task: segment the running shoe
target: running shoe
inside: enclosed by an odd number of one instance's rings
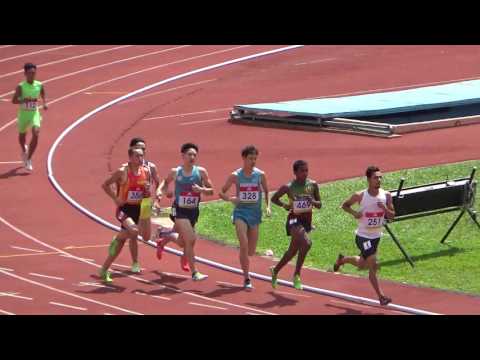
[[[111,283],[114,281],[111,278],[111,274],[108,270],[104,270],[102,267],[99,272],[99,275],[102,281],[106,283]]]
[[[195,281],[201,281],[206,279],[207,277],[208,279],[208,275],[202,274],[198,271],[195,271],[192,275],[192,280]]]
[[[384,306],[390,303],[393,300],[390,298],[385,296],[381,296],[379,299],[380,305]]]
[[[298,290],[302,290],[303,288],[300,277],[299,275],[295,275],[293,281],[294,288]]]
[[[333,267],[334,272],[338,272],[339,269],[341,265],[339,263],[344,257],[344,255],[340,254],[339,254],[335,263]]]
[[[252,290],[253,288],[253,286],[250,278],[248,278],[244,280],[244,288],[247,290]]]
[[[25,166],[26,170],[30,171],[34,171],[33,170],[32,160],[31,159],[27,159],[25,162]]]
[[[276,289],[277,285],[277,275],[279,275],[275,273],[275,267],[270,267],[271,277],[271,284],[273,289]]]
[[[158,259],[161,260],[164,249],[165,244],[163,240],[165,239],[160,239],[157,243],[157,250],[156,254]]]
[[[191,271],[190,268],[187,257],[184,255],[183,254],[180,258],[180,262],[182,270],[186,272],[190,272]]]
[[[141,268],[138,262],[133,262],[131,269],[132,272],[135,273],[141,273]]]

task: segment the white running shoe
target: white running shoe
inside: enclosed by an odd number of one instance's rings
[[[33,171],[33,168],[32,161],[33,160],[30,159],[26,160],[25,167],[28,171]]]
[[[200,281],[204,280],[208,278],[208,275],[200,273],[201,272],[196,271],[196,272],[192,274],[192,280],[195,281]]]
[[[253,286],[250,278],[244,280],[244,288],[247,290],[252,290],[253,288]]]

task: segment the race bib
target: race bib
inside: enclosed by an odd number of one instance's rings
[[[243,203],[254,203],[258,202],[260,193],[258,184],[241,183],[239,186],[239,194],[240,202]]]
[[[308,197],[297,197],[293,202],[293,210],[294,214],[298,214],[302,213],[309,212],[312,210],[312,203],[310,198]]]
[[[141,190],[130,190],[128,191],[127,200],[129,202],[137,202],[142,200],[144,192]]]
[[[383,224],[384,216],[384,212],[382,211],[380,212],[366,212],[364,216],[366,217],[366,224],[367,228],[372,229],[380,228]]]
[[[37,110],[37,100],[28,100],[23,103],[22,104],[22,108],[25,110],[29,111],[33,111]]]
[[[198,207],[200,199],[200,193],[192,192],[181,192],[179,198],[179,202],[178,206],[184,208],[194,208]]]
[[[372,245],[370,240],[363,242],[363,247],[365,251],[369,250],[372,246]]]

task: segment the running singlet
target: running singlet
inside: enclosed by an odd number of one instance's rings
[[[34,80],[35,81],[31,84],[26,81],[21,82],[19,85],[21,88],[21,95],[20,100],[27,99],[26,102],[20,104],[20,112],[38,112],[38,107],[37,103],[40,96],[41,91],[42,87],[42,83],[38,81]]]
[[[359,210],[363,215],[358,221],[358,227],[356,231],[356,234],[362,237],[372,239],[380,238],[383,234],[381,230],[384,222],[385,214],[384,210],[377,206],[377,202],[382,201],[386,206],[386,194],[383,189],[379,189],[378,195],[374,197],[369,194],[367,189],[363,191],[363,192]]]
[[[237,207],[256,207],[260,208],[261,206],[262,191],[261,184],[261,176],[264,172],[255,167],[253,170],[251,175],[247,177],[244,172],[242,168],[236,170],[234,173],[237,177],[236,188],[238,200],[240,201]]]
[[[299,215],[307,213],[311,213],[313,208],[311,200],[314,198],[314,187],[315,181],[306,178],[305,184],[300,184],[295,180],[292,181],[287,185],[289,189],[288,195],[291,206],[291,212],[295,215]]]
[[[192,191],[192,185],[196,184],[200,186],[202,185],[202,181],[200,173],[198,166],[193,166],[191,176],[185,176],[183,166],[179,166],[176,170],[175,189],[175,201],[177,205],[181,208],[198,208],[200,200],[200,193]]]
[[[143,166],[140,166],[138,175],[133,174],[133,173],[129,167],[127,167],[127,181],[119,186],[119,194],[120,198],[128,204],[136,205],[140,204],[145,195],[148,191],[147,187],[149,183],[149,174],[147,168]]]

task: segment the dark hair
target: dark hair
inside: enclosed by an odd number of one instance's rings
[[[24,67],[24,71],[27,72],[28,70],[33,68],[34,69],[38,68],[37,67],[35,64],[31,63],[25,63]]]
[[[245,158],[249,155],[253,154],[258,155],[259,153],[258,149],[253,145],[249,145],[245,147],[242,150],[241,154],[243,158]]]
[[[131,146],[128,150],[128,156],[131,157],[133,155],[136,150],[140,150],[132,147]],[[142,151],[143,153],[143,150]]]
[[[373,175],[372,174],[378,171],[380,171],[380,169],[376,166],[369,166],[366,170],[366,177],[369,178]]]
[[[293,164],[293,171],[296,172],[298,171],[300,167],[308,165],[308,163],[306,161],[302,160],[296,160]]]
[[[196,150],[197,153],[199,150],[198,146],[196,144],[192,143],[186,143],[181,146],[181,153],[185,153],[190,149],[192,148]]]
[[[145,140],[144,139],[139,137],[136,137],[131,139],[130,144],[129,146],[132,147],[136,145],[141,142],[146,144]]]

